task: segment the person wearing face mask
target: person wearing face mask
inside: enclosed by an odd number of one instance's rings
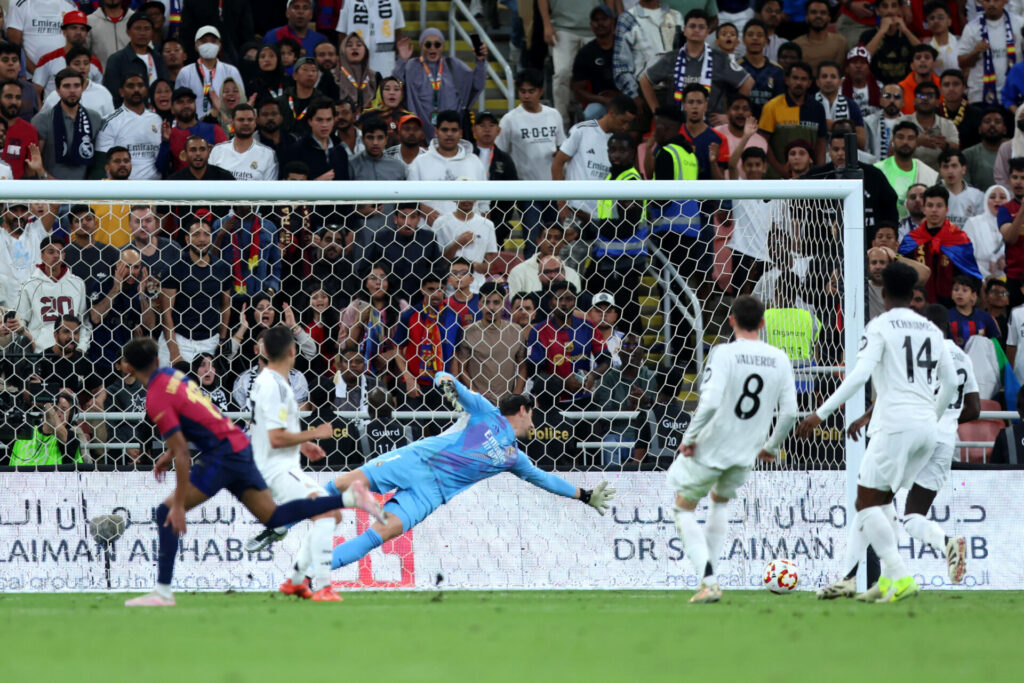
[[[242,88],[243,80],[239,70],[233,65],[220,61],[219,57],[221,50],[220,32],[214,26],[203,26],[196,33],[195,45],[199,58],[196,62],[186,65],[177,76],[174,88],[188,88],[196,94],[196,116],[201,119],[219,107],[218,94],[226,80],[232,79]],[[244,89],[241,98],[245,99]]]

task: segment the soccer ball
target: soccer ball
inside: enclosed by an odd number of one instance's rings
[[[769,562],[765,568],[763,581],[766,588],[774,594],[788,594],[796,589],[798,582],[798,568],[794,562],[784,559],[776,559]]]

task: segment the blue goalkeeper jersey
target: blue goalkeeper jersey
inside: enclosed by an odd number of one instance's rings
[[[535,466],[526,454],[519,449],[516,436],[510,422],[482,395],[470,390],[448,373],[440,372],[435,375],[435,384],[444,379],[451,379],[457,389],[459,401],[468,414],[442,434],[420,440],[401,449],[404,453],[412,453],[431,466],[445,502],[474,484],[504,472],[509,472],[528,482],[558,495],[574,498],[577,488],[562,479]]]

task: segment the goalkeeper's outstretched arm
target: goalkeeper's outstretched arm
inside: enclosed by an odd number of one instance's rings
[[[592,490],[578,488],[555,474],[542,470],[534,465],[527,455],[520,449],[516,462],[511,471],[516,476],[536,486],[554,494],[569,498],[577,499],[596,509],[600,515],[604,515],[608,507],[608,501],[614,498],[615,490],[607,488],[607,482],[602,482]]]
[[[492,413],[497,411],[496,407],[480,394],[471,390],[450,373],[441,371],[435,374],[434,381],[436,387],[443,388],[443,383],[450,382],[455,389],[458,402],[469,414]]]

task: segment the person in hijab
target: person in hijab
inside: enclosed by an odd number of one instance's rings
[[[974,246],[975,260],[984,279],[992,275],[1001,276],[1005,275],[1005,243],[999,228],[997,218],[998,209],[1011,197],[1008,191],[1003,185],[992,185],[986,192],[984,198],[985,208],[981,214],[968,218],[963,227],[963,231],[967,234]]]
[[[159,78],[151,84],[149,91],[149,107],[165,121],[173,123],[174,117],[171,109],[173,85],[168,79]]]
[[[995,183],[1005,187],[1009,187],[1009,162],[1011,158],[1024,157],[1024,106],[1020,106],[1016,112],[1012,138],[1002,143],[997,153],[994,172]]]
[[[260,48],[257,57],[255,68],[246,78],[246,92],[257,94],[258,100],[275,99],[283,94],[285,89],[293,84],[291,78],[285,75],[277,45],[265,45]]]
[[[213,106],[208,114],[201,120],[219,125],[228,134],[229,138],[234,136],[233,127],[231,126],[232,114],[234,107],[243,102],[242,92],[239,84],[232,78],[227,78],[223,83],[219,93],[211,93],[211,101]]]
[[[421,32],[419,39],[420,55],[414,59],[412,43],[406,37],[397,43],[398,57],[394,73],[406,86],[406,106],[422,119],[427,140],[434,137],[434,122],[438,113],[445,110],[466,111],[472,101],[484,90],[486,78],[486,62],[488,51],[486,45],[481,45],[476,55],[475,68],[471,69],[460,60],[444,56],[444,36],[438,28],[427,28]]]
[[[396,76],[389,76],[380,81],[375,95],[368,108],[364,110],[357,124],[361,126],[363,122],[372,118],[378,118],[386,122],[388,126],[387,146],[391,147],[401,143],[398,128],[402,117],[414,114],[405,108],[405,91],[403,83]]]
[[[332,71],[339,88],[339,100],[349,99],[355,103],[355,109],[358,113],[368,106],[380,80],[379,75],[369,67],[369,54],[366,45],[360,36],[353,32],[346,37],[339,56],[337,69]]]

